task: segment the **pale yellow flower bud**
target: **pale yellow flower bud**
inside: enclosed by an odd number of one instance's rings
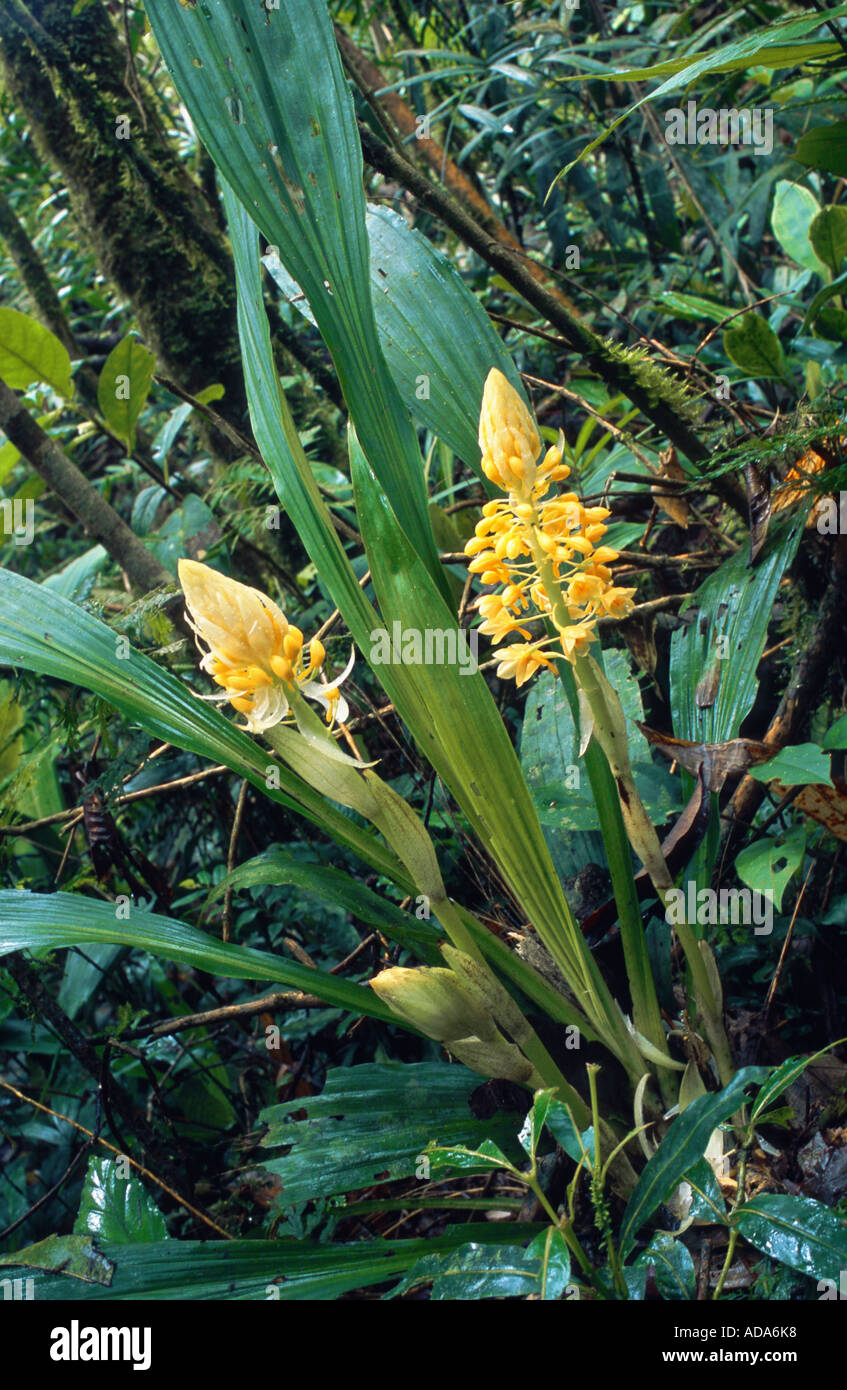
[[[453,1039],[472,1037],[492,1040],[498,1036],[496,1027],[490,1016],[461,983],[452,970],[438,967],[422,967],[411,969],[396,967],[384,971],[370,981],[371,987],[396,1015],[432,1039],[446,1043]]]
[[[479,426],[479,443],[482,456],[482,468],[486,475],[505,491],[523,493],[530,491],[536,476],[536,466],[542,446],[538,430],[520,395],[499,370],[493,367],[485,381]]]

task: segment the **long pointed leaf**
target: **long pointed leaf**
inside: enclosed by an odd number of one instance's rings
[[[430,528],[420,452],[415,432],[384,361],[375,324],[371,292],[362,157],[352,101],[324,0],[280,0],[272,8],[247,0],[205,0],[201,6],[175,6],[171,0],[150,0],[147,9],[161,52],[207,149],[239,199],[304,291],[334,362],[348,407],[401,522],[443,593],[448,593]]]
[[[178,920],[132,908],[129,921],[117,920],[114,904],[71,893],[37,894],[22,890],[0,890],[0,956],[21,949],[36,950],[88,945],[97,943],[128,945],[172,960],[176,960],[221,977],[271,981],[318,996],[328,1004],[396,1024],[396,1018],[370,988],[253,948],[222,942]]]

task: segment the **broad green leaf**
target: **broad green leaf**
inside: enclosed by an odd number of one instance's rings
[[[531,1241],[526,1250],[527,1256],[538,1258],[541,1262],[541,1285],[539,1292],[541,1300],[558,1299],[562,1297],[569,1285],[571,1272],[571,1255],[562,1233],[551,1226],[547,1231],[541,1233]]]
[[[118,1159],[91,1157],[84,1180],[74,1232],[124,1244],[148,1243],[169,1238],[165,1220],[151,1195],[134,1172],[124,1178],[118,1175]]]
[[[178,562],[180,558],[200,553],[211,548],[220,535],[220,529],[212,511],[203,499],[195,494],[188,494],[184,500],[146,540],[148,547],[175,579],[178,573]]]
[[[465,1145],[454,1145],[440,1146],[430,1143],[422,1156],[428,1160],[431,1174],[435,1175],[454,1169],[470,1172],[509,1169],[510,1165],[506,1156],[496,1143],[486,1138],[474,1150]]]
[[[845,714],[830,727],[823,739],[823,748],[828,750],[837,749],[847,749],[847,714]]]
[[[772,1072],[765,1084],[756,1096],[751,1111],[752,1122],[756,1122],[808,1067],[827,1052],[830,1048],[825,1048],[807,1057],[790,1057]]]
[[[644,1223],[702,1157],[714,1129],[740,1108],[744,1101],[744,1092],[751,1083],[764,1079],[768,1069],[760,1067],[747,1067],[740,1070],[729,1084],[718,1093],[705,1095],[691,1102],[682,1114],[674,1120],[656,1152],[641,1173],[625,1209],[619,1240],[620,1256],[625,1259],[633,1247],[636,1235]]]
[[[847,253],[847,208],[831,205],[823,208],[814,218],[809,229],[809,237],[813,249],[819,258],[834,274],[838,274],[844,257]]]
[[[56,336],[36,319],[15,309],[4,307],[0,309],[0,376],[13,390],[24,390],[37,383],[48,385],[64,398],[69,399],[73,394],[70,357],[68,351]]]
[[[786,379],[786,368],[780,341],[763,316],[749,311],[738,318],[723,332],[723,345],[729,359],[744,372],[755,379]]]
[[[689,1301],[694,1298],[696,1279],[696,1273],[693,1260],[686,1246],[667,1232],[656,1232],[646,1250],[639,1257],[637,1263],[653,1267],[657,1286],[663,1299],[674,1301]]]
[[[773,759],[749,769],[749,774],[754,780],[765,782],[777,779],[788,786],[820,784],[833,786],[830,774],[830,759],[818,744],[806,743],[783,748]]]
[[[784,894],[791,877],[802,865],[805,853],[806,833],[802,827],[796,827],[779,840],[771,836],[766,836],[740,851],[736,858],[735,869],[740,879],[750,888],[761,893],[772,892],[776,910],[780,912]]]
[[[442,1235],[410,1240],[376,1240],[336,1244],[305,1240],[162,1241],[131,1246],[104,1240],[99,1254],[85,1236],[55,1237],[0,1260],[10,1268],[31,1267],[57,1271],[35,1277],[38,1301],[106,1300],[226,1301],[332,1301],[347,1293],[398,1277],[422,1257],[454,1250],[470,1242],[501,1244],[503,1231],[485,1222],[452,1226]],[[90,1282],[82,1283],[77,1268],[87,1256],[91,1267]]]
[[[401,864],[372,834],[361,829],[235,726],[207,701],[203,701],[167,671],[133,649],[124,650],[125,639],[68,600],[5,569],[0,572],[0,664],[32,670],[91,690],[154,736],[183,749],[225,764],[279,803],[304,815],[408,890],[413,886]]]
[[[737,737],[742,722],[752,709],[757,689],[756,671],[765,645],[773,602],[783,573],[792,560],[803,530],[795,526],[772,531],[755,567],[750,569],[746,552],[740,549],[702,584],[680,615],[687,620],[671,639],[670,696],[675,736],[695,742],[721,742]]]
[[[815,1279],[829,1278],[838,1281],[847,1264],[847,1224],[822,1203],[809,1198],[765,1194],[754,1197],[734,1213],[733,1223],[748,1242],[773,1259]]]
[[[222,942],[190,925],[131,906],[128,921],[117,918],[115,904],[70,893],[39,894],[23,890],[0,890],[0,956],[21,949],[36,951],[99,943],[127,945],[226,978],[273,981],[294,989],[316,994],[327,1003],[388,1022],[396,1022],[396,1018],[371,989],[281,957],[247,947]]]
[[[719,1222],[724,1219],[726,1207],[714,1170],[705,1158],[687,1172],[685,1183],[691,1192],[691,1201],[686,1214],[687,1218],[704,1220],[710,1223]]]
[[[156,367],[156,357],[132,335],[127,335],[109,354],[100,373],[97,389],[98,403],[107,425],[131,453],[134,448],[137,421],[146,402]]]
[[[485,378],[491,368],[497,366],[521,394],[525,395],[520,375],[477,297],[471,292],[449,261],[426,239],[390,208],[368,205],[366,222],[370,247],[370,273],[376,323],[387,365],[407,409],[480,475],[477,421]],[[300,288],[275,257],[264,256],[263,263],[294,306],[313,319]]]
[[[426,963],[440,965],[442,960],[437,944],[441,937],[436,925],[423,920],[417,921],[412,907],[407,912],[376,893],[351,875],[323,864],[305,863],[280,849],[270,849],[260,856],[244,863],[227,875],[210,893],[210,901],[214,901],[230,888],[244,888],[267,883],[296,886],[338,906],[399,944],[412,950]]]
[[[381,1182],[414,1177],[427,1182],[430,1171],[426,1150],[430,1141],[474,1147],[490,1137],[513,1148],[518,1116],[502,1113],[487,1122],[475,1119],[468,1104],[481,1079],[461,1065],[432,1062],[409,1064],[390,1062],[330,1070],[321,1095],[296,1099],[264,1110],[260,1118],[269,1127],[261,1142],[264,1150],[290,1146],[284,1157],[263,1158],[262,1167],[277,1174],[283,1182],[282,1202],[292,1206],[320,1197],[349,1192]]]
[[[425,1282],[432,1281],[431,1301],[468,1301],[487,1298],[527,1297],[531,1294],[538,1295],[541,1281],[541,1261],[516,1244],[505,1244],[498,1246],[482,1246],[472,1242],[448,1255],[426,1256],[412,1268],[390,1296],[395,1297]]]
[[[579,1132],[566,1106],[561,1101],[555,1101],[549,1106],[546,1118],[547,1126],[557,1142],[577,1165],[586,1154],[589,1160],[593,1159],[594,1147],[593,1127]]]
[[[98,572],[108,560],[107,552],[103,546],[97,545],[86,551],[43,580],[41,585],[66,599],[77,601],[87,596]]]
[[[809,238],[811,225],[820,211],[820,205],[812,192],[801,185],[782,180],[776,183],[771,221],[773,233],[785,253],[798,264],[818,274],[825,280],[829,278],[828,270],[815,253]]]
[[[816,127],[802,135],[798,141],[792,157],[800,163],[809,167],[823,170],[838,177],[847,177],[847,120],[839,120],[827,125]]]
[[[534,1160],[542,1130],[546,1122],[547,1116],[556,1093],[553,1089],[536,1092],[532,1108],[527,1115],[518,1137],[521,1146],[529,1157]]]
[[[234,193],[305,294],[335,365],[351,417],[400,521],[446,598],[447,588],[429,527],[421,456],[414,428],[385,364],[376,327],[371,291],[362,158],[353,103],[324,0],[281,0],[272,9],[249,0],[209,0],[189,8],[164,0],[151,0],[146,7],[157,42],[177,88],[207,149]]]

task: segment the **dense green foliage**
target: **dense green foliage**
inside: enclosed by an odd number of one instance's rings
[[[847,1269],[847,927],[845,715],[847,252],[847,6],[809,7],[399,0],[343,5],[317,0],[13,0],[0,13],[0,991],[0,1263],[15,1277],[35,1271],[39,1298],[275,1298],[818,1299]],[[565,660],[516,686],[496,649],[474,631],[482,583],[463,553],[486,502],[499,496],[476,443],[483,386],[494,367],[532,408],[544,447],[560,445],[584,506],[605,507],[616,584],[633,586],[635,611],[600,618],[593,670]],[[201,672],[177,577],[186,557],[270,596],[340,676],[349,712],[330,733],[295,689],[290,721],[250,732]],[[368,985],[391,968],[449,969],[477,1031],[431,1029]],[[384,653],[379,630],[450,636],[458,655]],[[727,892],[765,915],[726,915]]]

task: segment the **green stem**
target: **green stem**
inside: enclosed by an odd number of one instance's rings
[[[630,847],[610,769],[601,748],[593,740],[586,750],[584,760],[604,842],[621,932],[621,939],[636,1029],[665,1055],[669,1054],[647,948],[634,877]],[[560,662],[559,676],[576,723],[578,719],[578,703],[575,679],[569,663]],[[670,1108],[677,1100],[677,1086],[672,1070],[659,1068],[658,1080],[666,1107]]]
[[[736,1226],[731,1226],[726,1256],[712,1300],[718,1300],[722,1291],[724,1283],[732,1263],[738,1238],[738,1230]],[[732,1207],[732,1215],[745,1200],[747,1148],[742,1147],[739,1152],[738,1175],[736,1197]]]
[[[597,1089],[597,1075],[600,1069],[597,1064],[589,1063],[587,1067],[592,1118],[594,1151],[591,1167],[591,1179],[592,1197],[598,1222],[602,1229],[615,1290],[620,1298],[626,1300],[628,1295],[612,1236],[608,1206],[604,1199],[603,1192],[605,1170],[603,1166],[601,1150],[602,1140],[602,1130]]]

